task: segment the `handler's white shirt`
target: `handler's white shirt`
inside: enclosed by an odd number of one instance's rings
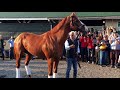
[[[66,50],[70,50],[70,47],[67,39],[65,42],[65,48]],[[78,42],[77,53],[80,53],[79,42],[78,40]]]

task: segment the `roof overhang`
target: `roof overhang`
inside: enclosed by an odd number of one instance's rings
[[[0,18],[0,20],[48,20],[48,18]]]
[[[106,16],[104,17],[82,17],[78,18],[80,19],[83,20],[81,19],[88,20],[97,20],[110,19],[120,19],[120,16]]]
[[[102,20],[104,18],[100,17],[79,17],[80,20]],[[54,20],[62,20],[64,18],[49,18],[47,19]]]
[[[63,18],[56,17],[52,18],[48,18],[50,17],[46,18],[0,18],[0,20],[62,20]],[[107,16],[105,17],[79,17],[80,20],[97,20],[110,19],[120,19],[120,16]]]
[[[105,17],[79,17],[80,20],[98,20],[111,19],[120,19],[120,16],[107,16]],[[64,18],[50,18],[48,19],[55,20],[62,20]]]
[[[108,17],[104,17],[104,19],[120,19],[120,16],[106,16]]]

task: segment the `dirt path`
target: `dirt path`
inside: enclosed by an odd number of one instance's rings
[[[82,63],[81,61],[81,69],[78,68],[78,78],[120,78],[120,69],[117,69],[109,67],[101,67],[98,65],[92,64]],[[38,60],[31,60],[30,64],[29,64],[32,71],[32,77],[35,78],[47,78],[47,64],[46,60],[42,60],[36,59]],[[0,78],[15,78],[15,60],[6,60],[4,61],[0,60]],[[66,61],[60,61],[58,68],[58,75],[59,77],[57,78],[65,78],[66,66]],[[26,75],[25,69],[24,66],[24,60],[22,60],[21,63],[21,75],[23,78],[27,78]],[[73,71],[73,67],[70,74],[70,78],[72,78]]]

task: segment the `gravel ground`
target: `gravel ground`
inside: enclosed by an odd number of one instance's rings
[[[120,69],[117,69],[109,67],[110,66],[105,67],[101,67],[98,65],[85,63],[81,62],[81,68],[82,69],[78,68],[78,78],[120,78]],[[36,60],[31,60],[29,65],[31,69],[32,73],[32,78],[47,78],[47,64],[46,60],[34,59]],[[9,60],[9,59],[4,61],[0,60],[0,78],[15,78],[15,60]],[[65,78],[66,66],[66,62],[67,61],[61,60],[58,67],[58,78]],[[22,78],[27,78],[24,66],[24,60],[21,60],[21,74]],[[70,74],[70,78],[72,78],[73,68],[72,69]]]

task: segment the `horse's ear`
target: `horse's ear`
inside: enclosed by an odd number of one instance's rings
[[[72,13],[70,16],[70,17],[75,16],[77,15],[75,14],[77,13],[73,12]]]
[[[74,12],[71,13],[74,15],[76,15],[76,13]]]

